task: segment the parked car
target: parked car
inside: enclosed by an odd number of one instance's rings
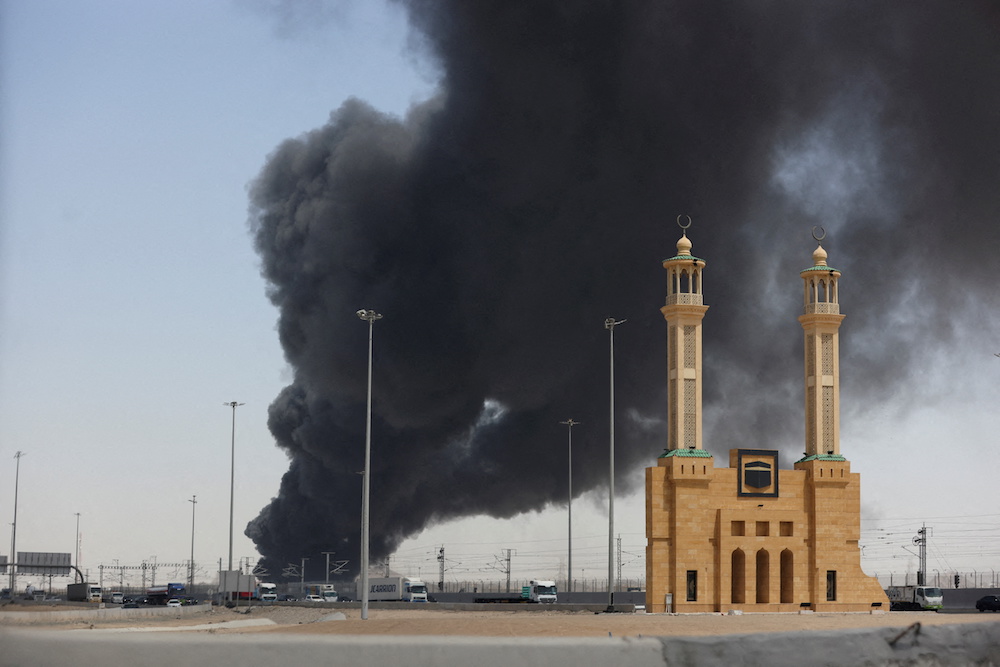
[[[306,596],[305,600],[311,602],[325,602],[324,598],[318,595],[310,594]]]
[[[278,596],[278,601],[285,602],[285,601],[292,602],[299,600],[294,595],[288,594],[282,594]]]
[[[182,606],[182,601],[177,598],[171,598],[166,604],[167,607],[178,607]]]
[[[996,612],[996,611],[1000,611],[1000,597],[993,595],[989,595],[981,598],[976,602],[976,609],[981,612],[988,610]]]

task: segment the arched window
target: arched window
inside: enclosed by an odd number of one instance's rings
[[[745,603],[746,581],[746,560],[744,552],[740,549],[737,549],[732,552],[731,561],[731,602],[735,604],[741,604]]]
[[[784,549],[780,555],[780,603],[790,603],[794,602],[794,554],[790,549]]]
[[[756,553],[756,603],[769,603],[770,574],[769,567],[769,554],[766,550],[762,549]]]

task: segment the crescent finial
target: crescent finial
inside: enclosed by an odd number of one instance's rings
[[[821,226],[817,225],[812,228],[812,236],[818,243],[825,239],[826,235],[825,229]],[[817,229],[820,231],[817,233]]]
[[[690,227],[692,223],[692,218],[688,215],[682,214],[677,216],[677,223],[679,227],[683,230],[685,230]],[[687,217],[687,225],[681,223],[681,218]]]

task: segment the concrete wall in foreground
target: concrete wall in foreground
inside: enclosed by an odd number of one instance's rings
[[[20,628],[0,628],[0,667],[31,666],[122,667],[189,664],[196,654],[198,664],[270,667],[275,664],[370,665],[405,665],[415,667],[447,667],[451,666],[504,667],[518,666],[577,667],[624,665],[631,667],[670,667],[716,665],[766,665],[770,667],[885,665],[923,667],[1000,665],[1000,622],[923,627],[866,629],[837,632],[805,632],[687,638],[660,637],[638,638],[536,638],[417,637],[254,634],[238,635],[195,633],[118,633],[96,630],[38,631]]]

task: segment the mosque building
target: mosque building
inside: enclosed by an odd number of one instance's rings
[[[864,574],[860,565],[860,474],[851,472],[849,461],[840,452],[840,402],[839,327],[844,316],[840,312],[838,283],[841,273],[827,264],[827,254],[820,244],[812,254],[812,265],[800,273],[804,283],[804,313],[798,317],[804,331],[805,454],[788,469],[780,468],[779,451],[763,449],[730,449],[728,467],[716,467],[714,457],[702,447],[702,321],[708,308],[703,301],[702,283],[705,261],[692,255],[685,228],[674,256],[662,262],[668,274],[666,304],[661,310],[667,322],[668,447],[654,466],[646,469],[646,609],[650,612],[696,612],[866,611],[889,608],[888,600],[877,580]]]

